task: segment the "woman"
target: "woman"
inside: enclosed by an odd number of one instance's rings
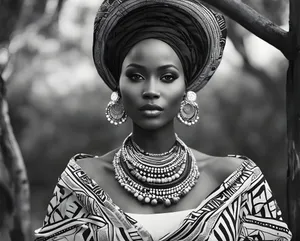
[[[112,1],[106,0],[101,6],[95,21],[93,54],[96,67],[103,80],[113,91],[111,98],[106,110],[106,118],[114,125],[122,124],[129,116],[132,121],[133,130],[120,147],[100,157],[84,154],[74,156],[61,176],[49,205],[43,227],[36,231],[37,240],[194,240],[291,240],[291,233],[282,219],[281,212],[263,175],[253,161],[241,156],[213,157],[190,148],[175,134],[173,119],[177,116],[180,121],[187,125],[194,125],[198,119],[198,109],[195,92],[201,89],[208,81],[220,63],[225,43],[226,31],[224,18],[193,0],[138,0]]]

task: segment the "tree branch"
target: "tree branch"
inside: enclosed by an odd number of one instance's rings
[[[5,82],[0,74],[0,86],[1,90],[0,95],[0,113],[1,135],[1,148],[2,154],[4,158],[4,163],[8,168],[13,180],[14,186],[14,199],[15,203],[16,215],[18,221],[25,241],[32,240],[31,231],[30,199],[29,184],[25,165],[19,146],[15,138],[10,121],[8,110],[8,104],[5,98]]]
[[[286,58],[290,60],[294,58],[295,52],[293,46],[290,42],[289,33],[281,28],[265,17],[260,14],[249,6],[243,3],[239,0],[201,0],[218,9],[226,15],[240,24],[248,30],[257,36],[264,40],[278,49],[284,54]]]

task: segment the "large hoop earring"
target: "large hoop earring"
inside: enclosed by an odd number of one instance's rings
[[[114,125],[119,125],[123,123],[127,120],[127,115],[125,111],[124,107],[121,101],[121,98],[118,92],[113,92],[111,95],[111,100],[108,104],[106,108],[106,117],[109,122]]]
[[[196,93],[192,91],[188,91],[184,99],[181,103],[180,109],[177,115],[177,117],[179,120],[179,121],[188,126],[190,126],[194,124],[198,121],[199,117],[198,115],[199,113],[199,109],[198,105],[196,101],[197,97]]]

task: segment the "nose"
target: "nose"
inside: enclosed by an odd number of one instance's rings
[[[160,93],[156,85],[156,82],[154,78],[151,78],[150,80],[145,83],[145,87],[143,93],[142,92],[142,97],[148,99],[153,99],[158,98],[160,97]]]

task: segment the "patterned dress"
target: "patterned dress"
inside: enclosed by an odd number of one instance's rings
[[[191,212],[183,219],[178,227],[158,240],[163,241],[179,240],[190,241],[235,240],[239,241],[262,240],[278,240],[282,241],[291,240],[292,235],[282,218],[282,214],[261,171],[254,162],[244,156],[234,156],[243,159],[242,164]],[[59,241],[153,241],[151,235],[136,221],[119,208],[102,188],[83,171],[76,161],[83,158],[92,156],[84,154],[78,154],[71,159],[61,176],[55,188],[53,197],[49,203],[46,216],[42,227],[35,231],[36,241],[44,241],[48,240]]]

